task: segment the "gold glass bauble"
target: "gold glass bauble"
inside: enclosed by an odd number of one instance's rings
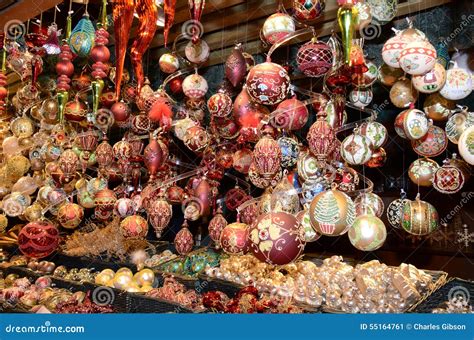
[[[154,272],[150,269],[142,269],[134,275],[134,279],[137,284],[141,286],[148,285],[152,285],[154,281],[155,277]]]
[[[381,219],[373,215],[362,215],[357,217],[353,225],[349,230],[348,234],[351,244],[356,248],[363,251],[372,251],[376,250],[381,247],[384,243],[386,239],[387,233],[385,225]]]
[[[431,120],[438,121],[447,121],[452,109],[453,111],[456,105],[455,102],[447,99],[442,96],[438,92],[430,95],[425,99],[424,104],[424,111]]]
[[[267,213],[271,211],[271,206],[272,194],[273,190],[271,187],[267,187],[261,196],[258,205],[258,210],[259,214],[263,214]]]
[[[26,208],[24,212],[24,216],[28,222],[32,222],[40,220],[42,216],[42,207],[39,203],[35,202],[30,206]]]
[[[439,167],[439,166],[435,161],[428,158],[421,158],[414,161],[410,166],[408,172],[409,177],[416,185],[428,187],[432,186],[432,181],[434,174]]]
[[[399,78],[403,77],[404,73],[402,69],[400,68],[396,68],[386,65],[388,64],[383,64],[379,69],[379,75],[378,77],[381,83],[386,86],[393,86]]]
[[[418,92],[413,86],[409,79],[404,78],[399,80],[393,84],[389,94],[391,102],[398,108],[409,108],[410,104],[414,104],[417,100],[418,96]]]
[[[113,281],[114,288],[120,289],[124,289],[129,286],[132,282],[132,276],[127,273],[118,273],[114,276]]]
[[[18,138],[26,138],[32,136],[34,132],[34,127],[33,123],[29,118],[25,116],[22,116],[15,119],[11,122],[10,128],[13,134]]]
[[[118,269],[116,273],[116,275],[121,274],[125,274],[131,277],[133,276],[133,273],[129,268],[123,267],[119,269]]]
[[[439,228],[439,217],[436,209],[430,203],[420,200],[418,197],[415,201],[407,200],[403,206],[401,217],[401,227],[410,234],[417,235],[427,235]]]

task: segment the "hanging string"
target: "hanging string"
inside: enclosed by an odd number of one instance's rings
[[[88,11],[88,6],[89,0],[86,0],[85,5],[85,10],[84,14],[85,16],[89,16]]]

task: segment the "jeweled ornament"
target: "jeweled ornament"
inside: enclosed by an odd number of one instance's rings
[[[277,104],[284,100],[289,92],[290,84],[290,80],[287,71],[281,66],[268,60],[265,62],[257,65],[251,68],[246,79],[246,86],[248,93],[253,100],[260,104],[267,105],[272,105]]]
[[[414,161],[410,166],[408,172],[409,177],[412,182],[419,186],[431,187],[434,174],[439,167],[439,165],[433,160],[426,158],[421,158]]]
[[[298,20],[307,21],[313,20],[319,17],[324,9],[325,5],[325,0],[293,0],[293,5],[294,15]]]
[[[160,56],[159,61],[159,66],[161,71],[168,74],[171,74],[175,72],[179,69],[179,60],[176,55],[175,55],[171,53],[165,53]]]
[[[191,151],[198,152],[202,151],[208,146],[209,142],[209,135],[203,127],[199,126],[193,126],[187,130],[183,138],[184,143]]]
[[[370,7],[373,19],[378,23],[382,24],[386,24],[394,19],[397,13],[398,9],[398,0],[367,0],[366,4],[367,3]]]
[[[306,43],[299,48],[296,56],[296,60],[299,70],[304,74],[309,77],[319,77],[325,75],[329,70],[332,66],[334,55],[333,57],[332,51],[328,44],[327,44],[314,38],[312,40]]]
[[[228,254],[237,255],[241,255],[247,252],[248,247],[248,243],[249,227],[246,223],[235,222],[225,226],[221,233],[219,242],[223,250]]]
[[[399,80],[391,87],[389,95],[391,101],[396,107],[401,108],[406,108],[415,103],[418,97],[418,91],[414,87],[409,79],[404,78]]]
[[[408,43],[405,47],[401,52],[399,58],[400,67],[407,73],[411,75],[422,75],[426,73],[431,71],[434,67],[436,62],[437,55],[436,50],[428,41],[424,40],[425,41],[416,41]]]
[[[204,77],[200,76],[200,75],[196,73],[190,75],[185,78],[182,85],[183,89],[183,93],[188,97],[192,99],[199,99],[204,97],[208,90],[208,86],[207,82]]]
[[[372,150],[373,146],[371,140],[366,136],[357,132],[345,138],[341,144],[340,149],[340,153],[343,159],[350,164],[355,165],[360,165],[366,163],[371,158],[372,154]]]
[[[74,229],[78,227],[82,221],[84,214],[84,209],[77,204],[73,203],[65,203],[58,209],[57,218],[62,227],[68,229]]]
[[[404,198],[398,198],[400,199],[393,200],[387,207],[387,211],[386,213],[388,222],[389,222],[392,227],[399,229],[401,228],[401,222],[403,207],[405,203],[409,202],[409,200]]]
[[[220,238],[222,233],[224,229],[227,225],[228,224],[226,219],[225,218],[222,213],[222,209],[219,207],[216,213],[209,223],[208,227],[209,233],[209,235],[214,242],[215,242],[217,246],[220,246]]]
[[[271,136],[265,135],[258,142],[255,146],[253,154],[253,163],[257,172],[265,178],[270,178],[274,176],[280,168],[281,160],[281,150],[278,144]]]
[[[192,233],[189,230],[186,221],[185,221],[181,229],[176,235],[175,239],[174,240],[175,247],[177,252],[182,255],[186,255],[191,252],[194,246],[194,241]]]
[[[377,149],[384,145],[387,140],[388,136],[388,132],[384,125],[378,122],[373,121],[363,123],[360,127],[360,133],[365,136],[369,138],[372,143],[373,149]]]
[[[416,109],[409,109],[403,111],[396,117],[395,122],[395,129],[398,135],[403,138],[407,138],[411,140],[417,140],[425,136],[429,129],[429,122],[425,115],[423,111]]]
[[[359,108],[364,108],[369,105],[372,101],[373,97],[373,93],[371,89],[369,88],[355,88],[350,91],[350,92],[348,96],[349,101],[354,105]]]
[[[428,131],[425,136],[419,139],[411,141],[412,146],[414,151],[418,154],[425,157],[435,157],[439,155],[445,151],[448,145],[448,140],[445,131],[441,128],[434,125],[430,125]]]
[[[221,117],[227,117],[232,113],[233,105],[231,97],[227,93],[219,92],[212,95],[207,101],[207,105],[209,112],[212,116]]]
[[[464,131],[469,127],[474,125],[474,113],[466,111],[468,109],[463,109],[462,111],[454,114],[450,117],[446,123],[445,130],[448,138],[453,144],[458,144],[459,139]]]
[[[401,221],[401,225],[404,230],[411,234],[421,236],[430,234],[439,228],[438,218],[439,220],[438,214],[434,206],[427,202],[420,200],[417,196],[416,200],[406,202],[403,206]]]
[[[335,132],[333,128],[329,124],[326,120],[325,114],[324,110],[317,113],[317,121],[313,123],[308,132],[307,137],[310,152],[315,156],[318,162],[324,163],[330,156],[334,151],[337,145],[335,142],[337,140]]]
[[[376,216],[367,214],[356,217],[353,226],[349,229],[348,236],[351,243],[354,247],[362,251],[374,251],[380,248],[385,242],[387,235],[386,227],[382,220]]]
[[[437,92],[429,95],[424,102],[424,111],[431,120],[438,121],[446,121],[451,113],[451,110],[455,110],[455,102],[447,99],[443,97]]]
[[[125,218],[120,224],[120,230],[124,238],[129,239],[140,239],[145,238],[148,232],[148,224],[146,220],[142,217],[138,215],[133,215]]]
[[[274,127],[283,129],[288,130],[299,130],[303,128],[308,120],[309,113],[306,107],[303,102],[299,101],[295,96],[293,98],[285,100],[278,105],[276,109],[271,115],[271,123]]]
[[[305,238],[305,242],[313,242],[318,240],[321,236],[321,235],[316,232],[313,228],[311,224],[309,212],[308,208],[297,213],[296,218],[300,224],[304,231]]]
[[[164,229],[166,228],[171,220],[172,216],[172,207],[165,199],[161,198],[150,203],[150,204],[147,210],[148,217],[153,228],[155,232],[156,237],[160,238]]]
[[[57,248],[59,244],[59,232],[57,228],[48,221],[37,221],[29,223],[22,228],[18,236],[18,240],[19,250],[26,256],[37,259],[45,257],[53,253]]]
[[[364,214],[360,212],[366,211],[366,207],[370,208],[373,212],[376,217],[381,217],[384,211],[384,205],[383,201],[380,196],[373,193],[362,193],[355,198],[354,203],[356,208],[356,212],[358,216]]]
[[[474,126],[470,126],[465,130],[464,131],[461,135],[458,142],[458,147],[459,153],[466,162],[472,165],[474,165]]]
[[[446,81],[446,71],[442,65],[437,62],[434,66],[432,70],[426,73],[421,75],[417,75],[412,77],[412,83],[416,90],[422,93],[433,93],[439,91],[444,85]]]
[[[354,222],[356,216],[356,212],[354,203],[348,195],[338,190],[333,189],[321,193],[314,198],[309,208],[311,224],[317,233],[328,236],[339,236],[347,232]]]
[[[281,13],[275,13],[266,19],[263,25],[262,30],[262,34],[266,42],[273,44],[282,39],[286,37],[295,31],[295,24],[291,16],[287,14]]]
[[[454,162],[451,163],[450,160],[445,160],[443,166],[437,169],[433,177],[433,187],[438,191],[444,194],[452,194],[457,192],[461,190],[466,182],[466,178],[463,172],[460,168],[456,166]]]
[[[281,166],[285,168],[290,168],[294,166],[297,162],[300,149],[298,141],[290,137],[283,136],[276,140],[281,150]]]
[[[465,98],[470,95],[473,89],[473,81],[470,73],[464,69],[459,67],[454,63],[453,67],[447,70],[446,75],[446,81],[443,87],[441,88],[440,93],[444,98],[451,100],[459,100]]]
[[[283,212],[270,212],[260,216],[250,228],[248,239],[249,241],[250,249],[257,258],[264,262],[275,265],[283,265],[291,262],[297,259],[303,251],[305,246],[305,237],[304,230],[297,220],[293,215]]]

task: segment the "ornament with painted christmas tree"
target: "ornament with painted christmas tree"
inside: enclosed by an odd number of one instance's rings
[[[364,251],[374,251],[380,248],[384,243],[386,239],[387,233],[385,225],[381,219],[373,215],[367,214],[356,217],[353,226],[349,229],[348,236],[351,243],[357,249]]]

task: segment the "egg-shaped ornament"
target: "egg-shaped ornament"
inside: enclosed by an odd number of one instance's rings
[[[462,68],[458,67],[456,63],[454,63],[453,67],[447,70],[446,75],[446,81],[443,87],[441,88],[440,93],[444,98],[451,100],[460,100],[465,98],[470,95],[473,89],[473,79],[471,74],[466,70]]]
[[[196,73],[188,76],[184,79],[182,86],[184,94],[188,97],[192,99],[199,99],[204,97],[208,90],[208,84],[204,77]]]
[[[208,44],[204,40],[200,39],[195,42],[192,40],[189,41],[185,48],[185,53],[186,57],[191,63],[196,64],[201,64],[207,61],[209,57],[210,53],[210,49]]]
[[[84,214],[84,209],[80,205],[73,203],[66,203],[61,205],[58,211],[57,215],[57,219],[63,228],[68,229],[74,229],[78,227],[82,221]]]
[[[379,122],[373,121],[363,123],[360,127],[360,133],[365,136],[369,138],[372,143],[374,149],[377,149],[384,145],[387,140],[388,136],[388,132],[385,126]]]
[[[45,257],[53,253],[58,247],[60,238],[58,229],[54,225],[47,221],[35,221],[27,224],[21,229],[18,238],[19,249],[21,253],[29,257],[37,259]]]
[[[262,35],[266,42],[273,44],[295,32],[295,23],[292,17],[287,14],[283,13],[275,13],[266,19],[263,25],[262,30]]]
[[[220,239],[222,232],[227,225],[228,223],[222,213],[222,209],[220,208],[219,207],[216,213],[211,220],[208,225],[209,235],[211,238],[216,244],[216,245],[220,247]]]
[[[404,76],[405,72],[401,69],[392,67],[384,63],[379,69],[379,73],[378,78],[382,84],[389,87],[393,86],[396,81]]]
[[[466,162],[472,165],[474,165],[474,126],[470,126],[462,133],[459,139],[458,143],[458,147],[459,153]]]
[[[136,205],[134,201],[132,199],[128,198],[120,198],[115,202],[114,207],[114,211],[115,215],[121,218],[124,218],[131,215],[135,214],[136,210]]]
[[[146,220],[142,217],[138,215],[133,215],[127,217],[121,221],[120,226],[120,230],[123,237],[127,239],[141,239],[145,238],[148,232],[148,224]]]
[[[322,163],[326,161],[334,151],[337,145],[336,142],[337,138],[334,130],[329,124],[326,120],[326,115],[324,111],[320,111],[317,115],[317,119],[315,123],[312,124],[308,132],[307,137],[310,152],[316,157],[317,161]]]
[[[294,166],[297,162],[300,149],[298,141],[293,138],[285,136],[281,136],[277,141],[278,144],[281,150],[281,166],[285,168],[290,168]]]
[[[409,200],[405,198],[400,198],[392,201],[387,207],[386,213],[387,219],[391,226],[397,229],[401,229],[401,221],[403,208],[404,204],[408,202]]]
[[[339,236],[347,232],[354,222],[356,217],[356,213],[355,204],[349,196],[341,191],[333,189],[321,193],[315,197],[311,203],[309,210],[311,223],[316,232],[323,235],[330,236]]]
[[[330,46],[326,43],[313,38],[312,40],[306,43],[299,48],[296,57],[298,68],[303,74],[309,77],[320,77],[326,74],[331,69],[334,57]]]
[[[359,108],[364,108],[370,104],[372,102],[373,98],[373,93],[371,89],[369,88],[355,88],[350,91],[350,92],[348,96],[349,101],[354,105]]]
[[[446,123],[445,129],[447,137],[452,143],[457,144],[463,132],[469,127],[474,125],[474,113],[466,111],[468,109],[463,109],[462,111],[454,114],[450,117]]]
[[[373,145],[370,139],[366,136],[359,133],[354,133],[344,139],[340,147],[340,153],[343,159],[347,162],[352,165],[361,165],[367,162],[371,158]]]
[[[402,38],[400,32],[394,36],[386,41],[383,46],[382,51],[382,56],[384,63],[390,67],[396,68],[400,68],[399,58],[402,51],[408,43]]]
[[[413,150],[418,154],[425,157],[435,157],[439,155],[445,151],[448,145],[448,140],[445,131],[441,128],[434,125],[430,125],[428,131],[425,136],[421,138],[416,140],[412,140],[411,145],[412,143]]]
[[[297,20],[305,21],[309,21],[314,20],[319,17],[322,13],[325,7],[325,0],[293,0],[293,5],[294,15]]]
[[[170,53],[165,53],[160,56],[159,61],[159,66],[161,71],[167,74],[171,74],[175,72],[179,69],[179,65],[180,66],[178,57],[174,54]]]
[[[86,13],[71,32],[68,43],[70,48],[73,53],[82,57],[88,56],[92,49],[94,45],[95,37],[95,30],[92,22]]]
[[[305,246],[305,237],[304,230],[294,215],[283,212],[270,212],[260,216],[250,228],[248,237],[250,249],[255,256],[262,261],[274,265],[282,265],[287,264],[297,259],[303,251]]]
[[[253,162],[258,173],[265,178],[270,178],[274,176],[280,169],[281,161],[281,150],[278,144],[271,136],[265,135],[258,142],[255,146],[253,154]]]
[[[298,192],[294,186],[290,182],[287,176],[283,176],[282,180],[274,187],[271,197],[270,202],[270,210],[274,212],[283,211],[292,214],[296,214],[300,209],[300,203],[299,199]]]
[[[151,224],[155,232],[156,237],[160,238],[164,229],[166,228],[171,220],[173,211],[172,212],[172,207],[165,199],[161,198],[150,203],[147,209],[147,213]]]
[[[392,21],[395,17],[398,11],[398,0],[367,0],[366,2],[370,7],[373,20],[378,24],[382,25]]]
[[[425,136],[429,129],[429,122],[427,118],[423,111],[416,109],[410,109],[402,111],[396,118],[394,126],[397,133],[400,137],[412,140],[416,140],[421,138]]]
[[[434,206],[427,202],[421,200],[418,198],[413,201],[408,200],[403,206],[401,221],[401,228],[411,234],[419,236],[427,235],[437,230],[439,226],[439,217],[437,211]]]
[[[220,117],[220,118],[229,116],[232,112],[233,107],[233,103],[231,97],[227,93],[221,92],[217,92],[210,97],[207,102],[207,106],[210,114],[216,117]]]
[[[426,73],[431,71],[434,67],[436,63],[437,53],[435,48],[428,41],[424,40],[422,41],[416,41],[408,43],[405,47],[401,52],[399,58],[400,67],[407,73],[411,75],[422,75]]]
[[[354,203],[356,208],[356,212],[358,216],[360,215],[364,215],[368,207],[372,211],[375,216],[381,217],[384,211],[384,205],[383,201],[380,196],[373,193],[362,193],[355,198]]]
[[[427,94],[436,92],[440,90],[444,85],[446,81],[446,71],[442,65],[437,62],[431,71],[421,75],[417,75],[412,77],[412,83],[416,90],[422,93],[427,93]]]
[[[175,237],[174,242],[176,250],[180,255],[186,255],[191,252],[194,246],[194,239],[192,233],[189,231],[186,220],[182,227]]]
[[[466,181],[466,177],[464,173],[455,163],[449,160],[445,160],[443,166],[439,167],[436,171],[433,177],[433,187],[438,191],[444,194],[452,194],[460,191],[463,187]]]
[[[454,110],[456,106],[455,102],[447,99],[442,96],[438,92],[429,95],[425,100],[423,109],[429,118],[435,121],[447,121],[452,110]]]
[[[426,187],[430,187],[432,184],[433,177],[435,173],[439,166],[435,161],[427,158],[421,158],[412,162],[408,170],[408,174],[411,181],[416,185]]]
[[[260,104],[267,105],[271,105],[278,104],[286,98],[290,88],[290,79],[286,70],[281,66],[268,60],[268,61],[254,66],[250,70],[246,79],[246,86],[248,93],[253,100]]]
[[[222,248],[224,252],[228,254],[235,255],[241,255],[247,252],[248,244],[249,227],[246,223],[235,222],[225,226],[221,233],[219,241]]]
[[[380,248],[384,243],[387,237],[387,233],[385,225],[379,217],[368,214],[357,216],[354,222],[353,226],[349,229],[348,236],[351,243],[354,247],[362,251],[374,251]]]
[[[230,83],[233,87],[237,87],[245,78],[245,76],[248,70],[246,59],[242,51],[241,44],[237,44],[232,51],[231,54],[227,57],[225,65],[225,74]]]
[[[391,88],[389,94],[390,99],[393,104],[394,105],[399,108],[408,108],[412,104],[416,102],[418,98],[418,91],[414,87],[409,79],[404,78],[397,81]]]

